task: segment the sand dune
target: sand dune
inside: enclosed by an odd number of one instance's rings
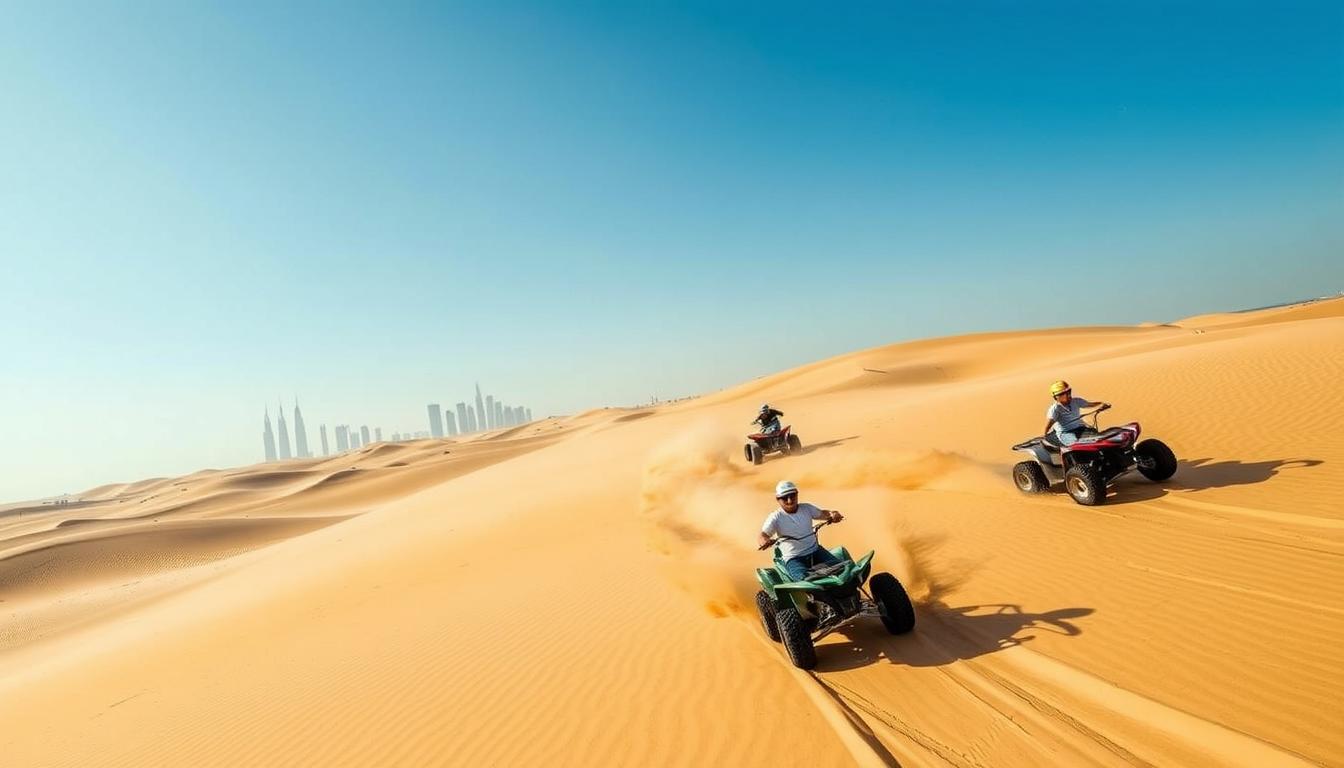
[[[77,507],[0,511],[0,746],[3,765],[826,765],[1344,765],[1344,438],[1344,301],[1335,300],[1155,325],[983,334],[863,350],[664,407],[597,410],[473,439],[375,445],[355,454],[103,486]],[[754,531],[771,505],[769,487],[787,475],[806,495],[849,516],[823,535],[899,575],[919,602],[917,631],[897,639],[865,624],[825,638],[815,674],[793,669],[751,614]],[[1023,497],[1010,484],[1011,444],[1040,430],[1047,382],[1063,376],[1084,396],[1114,402],[1108,423],[1138,420],[1183,460],[1169,484],[1122,479],[1105,506],[1085,509],[1058,495]],[[743,426],[762,399],[780,406],[808,448],[753,468],[741,459]]]

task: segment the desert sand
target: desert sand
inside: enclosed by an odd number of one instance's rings
[[[357,453],[101,487],[69,507],[9,506],[0,511],[0,765],[15,766],[727,765],[740,766],[1344,765],[1344,299],[1159,324],[986,334],[920,341],[855,352],[662,408],[600,410],[469,439],[374,445]],[[768,559],[752,545],[778,479],[800,483],[804,498],[847,514],[822,540],[866,552],[904,581],[919,606],[915,633],[894,638],[872,621],[823,639],[816,673],[799,672],[763,634],[752,610],[753,569]],[[1049,381],[1067,377],[1081,396],[1114,403],[1103,424],[1138,420],[1182,459],[1171,482],[1120,479],[1104,507],[1082,508],[1062,494],[1021,496],[1010,482],[1011,445],[1041,430]],[[742,459],[744,427],[762,400],[782,408],[807,450],[753,467]]]

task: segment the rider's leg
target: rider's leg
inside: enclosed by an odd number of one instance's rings
[[[817,550],[811,553],[812,565],[834,565],[843,562],[827,549],[823,546],[819,545]]]
[[[802,555],[804,556],[795,557],[785,561],[784,566],[785,571],[789,574],[791,581],[804,581],[809,562],[809,555]]]
[[[1072,445],[1078,441],[1078,436],[1072,432],[1056,432],[1055,435],[1058,443],[1062,446],[1068,446]]]

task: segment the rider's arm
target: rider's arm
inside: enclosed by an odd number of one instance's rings
[[[812,515],[812,519],[817,520],[833,523],[839,522],[844,518],[838,511],[826,509],[816,508],[816,510]]]
[[[1048,434],[1051,430],[1051,429],[1055,422],[1053,418],[1047,420],[1047,423],[1044,430],[1043,429],[1043,434]]]
[[[777,531],[774,513],[766,518],[758,537],[758,546],[764,548],[773,542],[773,536]]]

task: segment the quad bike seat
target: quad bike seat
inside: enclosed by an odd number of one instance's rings
[[[816,578],[820,578],[837,574],[844,570],[846,564],[842,562],[841,563],[830,565],[825,564],[814,566],[806,572],[806,578],[811,579]]]
[[[1125,432],[1124,428],[1118,427],[1113,427],[1099,433],[1087,435],[1079,440],[1080,443],[1091,443],[1103,441]]]

